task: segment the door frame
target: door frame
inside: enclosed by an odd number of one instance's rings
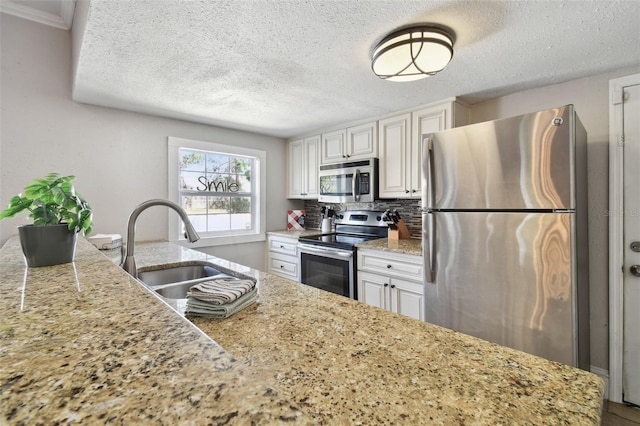
[[[609,209],[607,213],[609,217],[609,379],[608,400],[622,404],[623,382],[622,378],[623,368],[623,358],[624,294],[623,290],[624,276],[623,268],[624,258],[624,233],[624,218],[622,214],[624,210],[623,176],[624,156],[623,148],[624,144],[623,133],[623,87],[640,84],[640,73],[615,79],[609,81],[610,102],[609,107]]]

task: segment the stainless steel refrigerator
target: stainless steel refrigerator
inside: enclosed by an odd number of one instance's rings
[[[493,342],[584,369],[589,369],[589,327],[586,132],[571,105],[524,115],[456,128],[422,136],[422,172],[423,254],[425,261],[425,316],[427,321]]]

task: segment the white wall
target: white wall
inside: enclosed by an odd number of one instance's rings
[[[622,76],[639,73],[640,67],[571,81],[538,89],[521,92],[473,105],[471,109],[471,119],[473,123],[502,118],[574,103],[576,111],[588,134],[588,171],[589,187],[588,191],[589,217],[589,252],[591,365],[608,371],[608,218],[604,215],[608,207],[608,156],[609,114],[609,80]]]
[[[285,198],[286,145],[282,139],[204,125],[76,103],[71,100],[72,65],[70,32],[35,23],[1,13],[1,55],[0,206],[5,207],[12,196],[22,191],[23,187],[33,179],[49,172],[77,175],[76,187],[94,207],[95,233],[126,233],[127,216],[142,201],[153,198],[167,198],[167,137],[172,136],[261,149],[267,151],[267,230],[286,229],[286,210],[298,206]],[[264,242],[202,249],[208,253],[264,270]],[[144,212],[138,220],[136,240],[167,240],[168,213],[166,209],[156,207]],[[16,225],[29,222],[24,216],[0,222],[0,245],[17,232]]]

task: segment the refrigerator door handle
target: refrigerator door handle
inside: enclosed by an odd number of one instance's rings
[[[434,155],[433,140],[430,138],[425,138],[424,145],[426,145],[427,153],[425,175],[427,179],[426,204],[426,211],[428,240],[426,246],[428,253],[424,253],[428,262],[426,274],[427,283],[435,283],[436,267],[436,255],[437,251],[436,242],[436,217],[435,212],[428,210],[433,208],[433,199],[435,191],[434,170]]]
[[[430,209],[434,208],[435,186],[435,173],[434,150],[433,139],[427,137],[426,141],[427,149],[427,171],[428,187],[426,196],[427,203],[426,207]]]
[[[428,239],[426,244],[428,251],[425,255],[428,262],[427,265],[426,278],[428,283],[435,283],[436,275],[436,254],[437,252],[435,230],[436,230],[436,215],[434,212],[426,213],[427,218],[428,234]]]

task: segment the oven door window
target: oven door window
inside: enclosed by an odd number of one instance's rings
[[[306,253],[301,253],[301,282],[307,285],[348,297],[350,297],[350,289],[354,288],[353,283],[353,278],[352,261],[344,259],[337,259]],[[357,297],[354,290],[353,298]]]

